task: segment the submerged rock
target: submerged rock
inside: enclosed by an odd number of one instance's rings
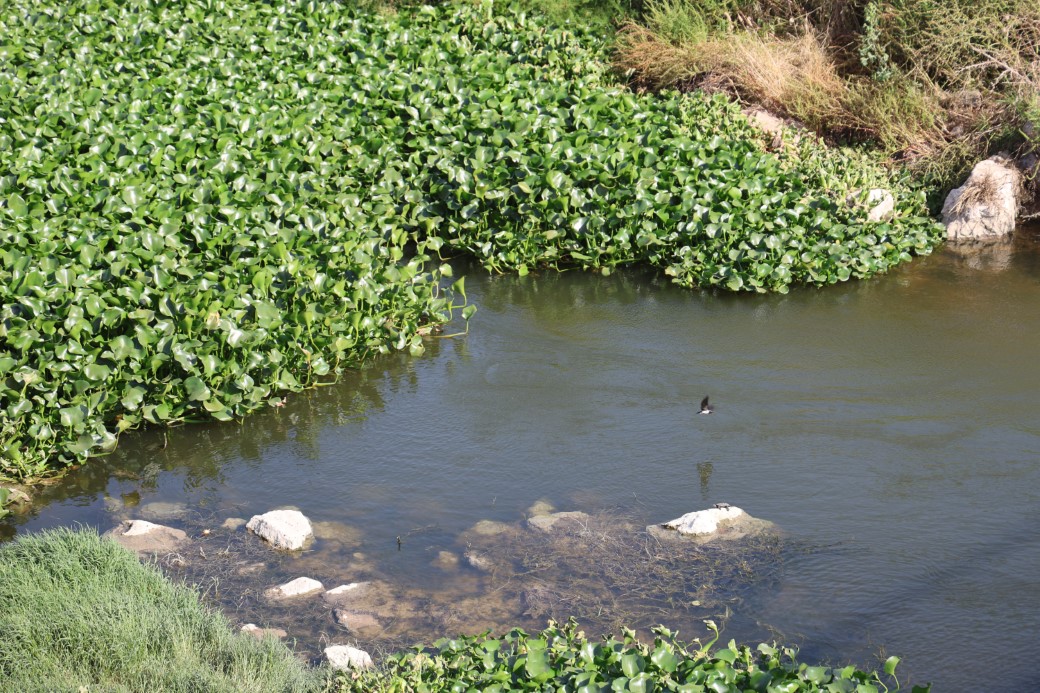
[[[473,567],[483,572],[490,572],[494,570],[495,566],[494,562],[483,553],[471,551],[466,551],[465,556],[468,563]]]
[[[187,505],[181,502],[156,501],[147,503],[141,506],[138,511],[141,515],[152,519],[165,520],[180,518],[187,514],[188,510]]]
[[[548,501],[544,499],[540,499],[531,505],[527,510],[527,516],[530,517],[551,514],[556,508]]]
[[[258,639],[262,639],[266,636],[271,636],[282,639],[288,636],[287,631],[279,628],[261,628],[252,622],[241,626],[241,631],[252,635]]]
[[[943,206],[942,218],[947,230],[947,240],[952,242],[996,240],[1010,235],[1014,230],[1019,207],[1019,198],[1022,187],[1022,173],[996,156],[976,164],[966,182],[949,193]]]
[[[479,520],[469,531],[476,534],[484,536],[493,536],[507,531],[514,528],[507,523],[489,520]]]
[[[341,585],[327,591],[323,595],[323,599],[330,604],[342,604],[362,597],[368,590],[370,583],[366,581]]]
[[[276,547],[291,550],[295,550],[303,547],[307,540],[313,536],[311,524],[307,517],[297,510],[282,509],[273,511],[260,515],[253,516],[247,524],[247,528]]]
[[[451,551],[441,550],[438,554],[437,558],[432,561],[432,565],[446,571],[452,571],[458,569],[459,560],[458,556]]]
[[[231,531],[235,531],[246,524],[248,522],[242,518],[228,518],[222,523],[221,528],[227,529]]]
[[[356,546],[361,544],[362,537],[362,533],[360,529],[335,521],[320,521],[312,523],[313,528],[313,532],[316,538],[324,540],[337,542],[345,546]]]
[[[145,520],[133,520],[124,522],[105,534],[125,547],[140,553],[167,553],[177,550],[187,539],[187,534],[182,530],[152,523]]]
[[[363,650],[349,646],[343,645],[335,645],[325,648],[324,653],[330,665],[333,669],[345,670],[354,669],[366,669],[372,667],[374,664],[369,654]]]
[[[333,613],[336,622],[345,628],[353,635],[364,637],[370,637],[379,633],[383,628],[381,624],[372,614],[336,608]]]
[[[283,599],[310,594],[324,589],[321,582],[308,577],[301,577],[273,588],[268,589],[265,593],[268,598],[275,599]]]
[[[586,513],[578,511],[570,511],[538,515],[528,518],[527,524],[530,528],[547,533],[557,531],[571,532],[584,530],[587,526],[590,516]]]

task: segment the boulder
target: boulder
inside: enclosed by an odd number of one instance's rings
[[[1019,208],[1023,177],[1017,169],[997,156],[977,163],[965,184],[951,191],[945,201],[942,212],[943,221],[947,229],[947,240],[953,242],[998,240],[1011,234],[1015,227]]]
[[[144,520],[133,520],[124,522],[105,534],[125,547],[135,551],[140,554],[147,553],[169,553],[177,550],[187,539],[187,534],[182,530],[152,523]]]
[[[310,594],[324,589],[322,582],[306,577],[301,577],[287,583],[268,589],[265,593],[268,598],[275,599],[283,599]]]
[[[308,539],[312,537],[313,533],[310,521],[298,510],[281,509],[272,511],[261,515],[254,515],[246,525],[248,529],[278,548],[293,550],[302,548]]]
[[[252,635],[258,639],[262,639],[267,636],[272,636],[279,639],[285,638],[288,634],[284,629],[276,628],[261,628],[251,622],[242,626],[241,631]]]
[[[357,669],[366,669],[373,666],[373,662],[369,654],[363,650],[345,645],[333,645],[324,650],[325,655],[330,665],[334,669],[342,670]]]

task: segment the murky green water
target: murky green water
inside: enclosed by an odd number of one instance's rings
[[[440,551],[464,552],[458,536],[482,518],[516,523],[535,500],[548,499],[560,510],[618,510],[639,524],[663,521],[722,500],[781,526],[789,543],[777,572],[746,584],[723,636],[749,641],[779,637],[802,646],[804,658],[870,664],[881,651],[905,658],[899,672],[943,690],[965,690],[965,658],[985,663],[1000,690],[1031,690],[1040,649],[1040,351],[1040,235],[1020,232],[1013,251],[968,260],[945,251],[875,280],[766,298],[685,292],[644,274],[604,278],[576,273],[466,279],[471,299],[480,306],[467,337],[436,340],[423,358],[383,358],[336,386],[305,393],[242,424],[195,426],[126,438],[117,453],[42,493],[32,514],[0,528],[9,534],[78,522],[106,529],[154,501],[184,502],[188,515],[169,522],[201,527],[291,504],[315,520],[345,523],[354,535],[296,559],[281,559],[270,566],[280,577],[308,569],[327,580],[377,574],[413,595],[451,588],[470,596],[475,613],[457,615],[458,627],[494,627],[500,614],[479,599],[487,579],[433,565]],[[697,416],[696,405],[705,393],[712,396],[717,415]],[[263,616],[256,605],[241,620]],[[699,615],[675,612],[682,624]],[[668,612],[653,615],[669,626]]]

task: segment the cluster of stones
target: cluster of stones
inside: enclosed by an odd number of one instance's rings
[[[350,583],[326,591],[322,583],[312,578],[303,576],[266,590],[265,596],[272,601],[300,598],[322,593],[326,602],[336,607],[333,612],[336,620],[353,634],[380,628],[378,621],[371,615],[342,608],[350,599],[364,593],[369,583]],[[246,524],[246,528],[278,549],[293,551],[304,548],[314,537],[313,527],[309,519],[298,510],[280,509],[252,517]],[[182,530],[139,519],[124,522],[107,534],[121,544],[141,554],[168,554],[176,552],[188,539],[187,534]],[[323,650],[332,668],[368,668],[374,663],[367,652],[351,646],[334,644]],[[275,628],[263,628],[249,622],[240,629],[257,637],[287,637],[286,630]],[[244,522],[233,517],[225,526],[234,530]]]
[[[322,582],[305,575],[265,590],[264,597],[273,603],[320,597],[329,608],[335,621],[353,637],[363,639],[375,637],[384,632],[385,624],[407,617],[407,599],[386,582],[354,582],[327,589]],[[450,551],[440,551],[432,564],[448,571],[455,571],[462,562],[483,574],[492,574],[503,568],[478,547],[508,539],[507,533],[525,531],[554,536],[581,535],[595,525],[594,517],[582,512],[557,512],[546,502],[540,501],[528,509],[526,520],[521,525],[485,520],[478,522],[459,538],[470,548],[460,556]],[[773,529],[772,524],[752,517],[739,508],[720,503],[715,508],[689,513],[674,520],[646,528],[650,534],[666,540],[692,540],[700,542],[734,539]],[[223,523],[225,528],[233,530],[243,526],[278,550],[296,551],[307,547],[315,537],[315,525],[297,509],[280,509],[254,516],[248,522],[234,517]],[[140,519],[126,520],[108,534],[140,554],[175,554],[188,539],[185,531]],[[371,667],[372,659],[366,651],[344,644],[333,644],[323,649],[329,666],[342,669]],[[168,504],[156,503],[142,508],[142,514],[157,519],[176,516],[185,509]],[[258,637],[287,637],[286,631],[279,628],[264,628],[248,622],[240,630]],[[318,522],[319,536],[324,538],[328,523]]]

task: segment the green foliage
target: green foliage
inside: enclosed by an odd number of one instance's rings
[[[485,693],[526,690],[537,691],[563,690],[591,693],[670,691],[689,693],[709,691],[868,692],[899,690],[894,674],[898,658],[890,658],[884,665],[884,674],[863,672],[850,665],[841,669],[798,663],[795,650],[763,644],[754,649],[731,642],[725,648],[710,651],[718,634],[709,643],[692,648],[665,628],[658,628],[653,643],[639,642],[631,631],[625,631],[622,639],[606,638],[598,642],[587,639],[573,622],[562,626],[553,624],[533,637],[517,629],[500,638],[485,635],[438,640],[432,648],[415,647],[411,651],[388,658],[378,670],[355,677],[338,676],[329,689],[341,692],[402,692],[481,691]],[[926,693],[930,687],[913,687],[915,692]]]
[[[395,349],[422,353],[421,328],[447,319],[453,306],[440,287],[439,251],[472,252],[488,269],[525,272],[538,267],[577,266],[607,272],[619,265],[644,262],[662,269],[681,285],[783,293],[792,284],[822,285],[874,274],[930,249],[940,238],[914,191],[897,185],[899,207],[892,223],[867,224],[864,210],[843,203],[877,167],[845,175],[834,187],[818,187],[818,170],[762,152],[735,104],[700,96],[640,96],[612,84],[602,59],[606,44],[590,27],[563,28],[486,2],[388,13],[363,12],[350,3],[303,1],[191,0],[174,8],[155,0],[14,0],[0,19],[0,113],[0,411],[0,464],[7,475],[38,475],[48,463],[71,464],[113,447],[120,432],[141,425],[238,418],[289,391],[325,383],[367,354]]]
[[[864,10],[864,19],[859,51],[861,64],[870,70],[874,79],[880,82],[886,81],[892,77],[893,69],[889,55],[881,42],[880,29],[880,8],[877,0],[870,0]]]
[[[706,0],[695,2],[688,0],[647,0],[641,15],[641,21],[655,33],[674,43],[696,43],[707,39],[711,33],[730,28],[735,13],[742,4],[741,0]]]
[[[234,633],[227,619],[203,606],[197,593],[187,588],[172,585],[155,566],[143,565],[133,553],[92,532],[61,529],[22,537],[0,547],[0,678],[8,691],[228,691],[314,691],[321,676],[307,669],[285,646],[272,639],[258,641],[251,635]]]
[[[11,492],[9,488],[0,487],[0,520],[11,513],[5,507],[8,503],[11,496]]]

